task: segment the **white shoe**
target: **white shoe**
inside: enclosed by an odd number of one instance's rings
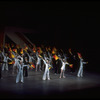
[[[77,77],[81,77],[79,76],[77,75]]]
[[[60,76],[59,78],[61,78]]]
[[[50,80],[50,78],[47,79]]]
[[[64,75],[63,78],[66,78]]]
[[[45,80],[47,79],[43,79],[41,80]]]

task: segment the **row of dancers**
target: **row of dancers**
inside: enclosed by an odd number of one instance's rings
[[[45,80],[50,80],[50,69],[55,67],[55,73],[56,73],[58,69],[60,73],[59,79],[60,78],[65,78],[65,74],[63,73],[65,73],[66,65],[68,65],[72,70],[74,64],[68,62],[68,58],[64,52],[63,51],[63,55],[59,52],[58,51],[55,47],[51,49],[49,46],[49,48],[45,48],[37,47],[34,45],[32,50],[31,53],[26,45],[25,48],[21,48],[17,46],[19,45],[13,46],[11,46],[11,44],[7,45],[6,43],[6,45],[2,50],[1,48],[0,57],[1,62],[0,64],[1,70],[4,71],[4,69],[8,70],[8,64],[9,62],[12,66],[12,74],[14,74],[15,70],[17,71],[16,81],[16,83],[18,83],[20,78],[22,80],[20,80],[23,84],[24,82],[24,77],[23,79],[24,75],[26,78],[28,75],[28,69],[33,69],[34,67],[35,71],[41,70],[39,71],[43,70],[44,72],[42,79]],[[84,62],[82,57],[80,53],[77,53],[78,57],[80,61],[80,65],[79,69],[77,73],[77,77],[83,77],[83,64],[87,64],[89,62]],[[73,56],[74,59],[75,57],[75,55],[73,55],[71,49],[69,49],[69,53]],[[57,61],[60,61],[59,65],[55,66],[57,63]],[[17,68],[17,70],[16,69]]]

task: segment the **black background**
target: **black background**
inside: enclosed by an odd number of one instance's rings
[[[0,1],[0,26],[14,26],[18,27],[27,28],[35,30],[35,33],[31,33],[25,34],[34,44],[39,45],[43,44],[46,45],[55,46],[60,49],[61,48],[65,50],[68,50],[68,48],[72,48],[74,50],[81,52],[84,59],[89,62],[87,68],[87,70],[91,71],[100,72],[99,57],[100,59],[100,45],[99,47],[100,40],[99,36],[100,30],[100,6],[100,2],[96,1]]]

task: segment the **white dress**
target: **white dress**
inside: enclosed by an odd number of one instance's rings
[[[61,59],[62,63],[62,65],[61,70],[65,70],[65,66],[66,64],[69,65],[69,63],[65,62],[64,63]]]

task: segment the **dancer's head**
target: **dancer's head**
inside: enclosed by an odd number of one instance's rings
[[[22,62],[24,61],[20,60],[20,64],[24,63]]]
[[[66,62],[66,59],[63,59],[63,62]]]
[[[50,60],[48,59],[45,60],[47,61],[45,62],[50,63]]]

